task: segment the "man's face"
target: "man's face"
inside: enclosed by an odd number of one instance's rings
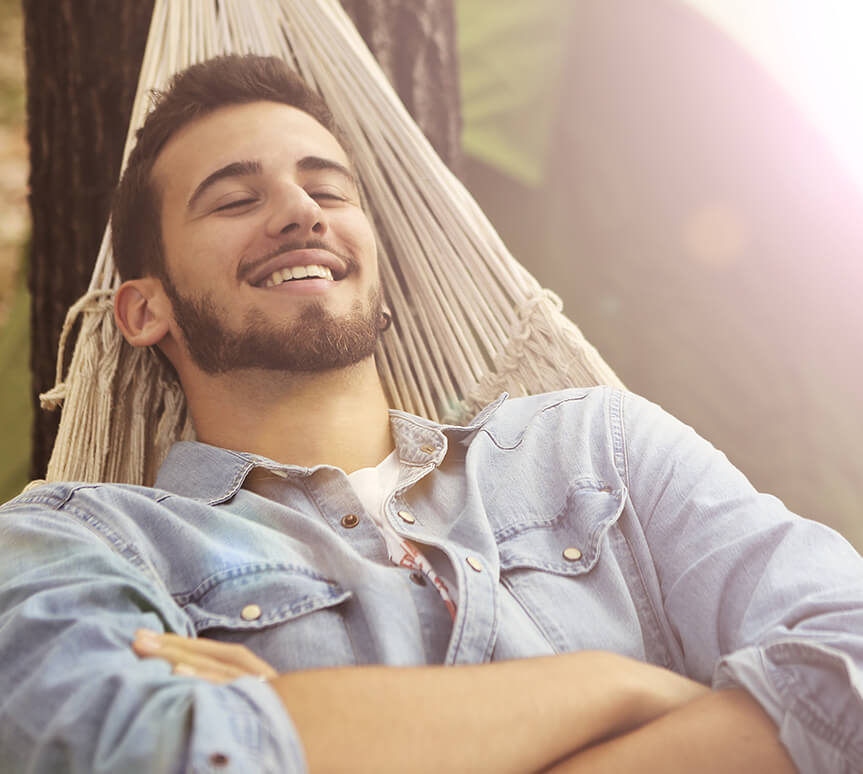
[[[308,114],[281,103],[257,102],[221,108],[181,129],[161,151],[153,171],[154,184],[161,195],[161,219],[166,271],[163,284],[172,304],[175,319],[191,359],[206,373],[219,373],[238,368],[314,371],[347,366],[369,357],[374,352],[381,301],[374,235],[359,202],[359,193],[345,153],[333,135]]]

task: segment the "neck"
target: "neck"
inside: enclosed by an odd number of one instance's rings
[[[323,464],[336,466],[348,473],[363,467],[375,466],[393,449],[386,398],[371,357],[349,368],[326,372],[298,374],[251,369],[215,376],[198,373],[181,378],[198,440],[219,447],[259,454],[282,463],[308,467]]]

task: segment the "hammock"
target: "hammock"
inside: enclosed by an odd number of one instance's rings
[[[387,304],[393,312],[394,326],[382,339],[375,357],[391,406],[440,421],[461,422],[505,390],[516,396],[575,386],[621,383],[572,322],[562,315],[560,299],[545,289],[511,256],[473,199],[440,159],[410,117],[337,0],[271,0],[268,4],[238,0],[156,0],[124,152],[124,165],[148,109],[150,90],[163,88],[173,74],[194,63],[229,52],[280,56],[323,96],[352,145],[363,194],[378,227],[381,274]],[[153,352],[128,346],[112,321],[112,292],[120,283],[111,254],[109,226],[104,235],[88,291],[69,311],[60,340],[56,385],[40,398],[44,409],[64,404],[59,430],[47,471],[47,480],[107,481],[149,485],[173,441],[194,437],[182,390]],[[82,324],[66,378],[62,374],[65,344],[78,318]]]

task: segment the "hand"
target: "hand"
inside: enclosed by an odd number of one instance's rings
[[[140,628],[131,647],[141,658],[160,658],[172,665],[174,674],[192,676],[212,682],[222,684],[244,676],[255,676],[262,680],[269,680],[279,675],[274,669],[243,645],[223,643],[204,638],[189,638],[174,634],[164,634]]]

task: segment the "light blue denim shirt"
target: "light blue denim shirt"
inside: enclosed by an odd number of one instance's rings
[[[147,772],[304,772],[303,749],[290,719],[270,686],[247,677],[221,686],[171,674],[165,661],[137,659],[129,646],[139,626],[244,643],[280,671],[353,664],[477,663],[587,649],[605,649],[664,666],[716,687],[742,685],[778,723],[783,741],[803,774],[863,772],[863,560],[839,534],[789,513],[774,497],[758,494],[722,454],[654,405],[628,393],[598,387],[494,402],[467,427],[444,426],[394,410],[391,427],[402,467],[397,489],[385,501],[385,517],[399,534],[416,542],[455,591],[458,613],[453,623],[436,591],[388,560],[384,540],[339,468],[300,468],[196,443],[176,444],[162,468],[155,488],[114,485],[52,484],[27,492],[0,509],[0,755],[3,772]],[[257,494],[243,487],[253,470]]]

